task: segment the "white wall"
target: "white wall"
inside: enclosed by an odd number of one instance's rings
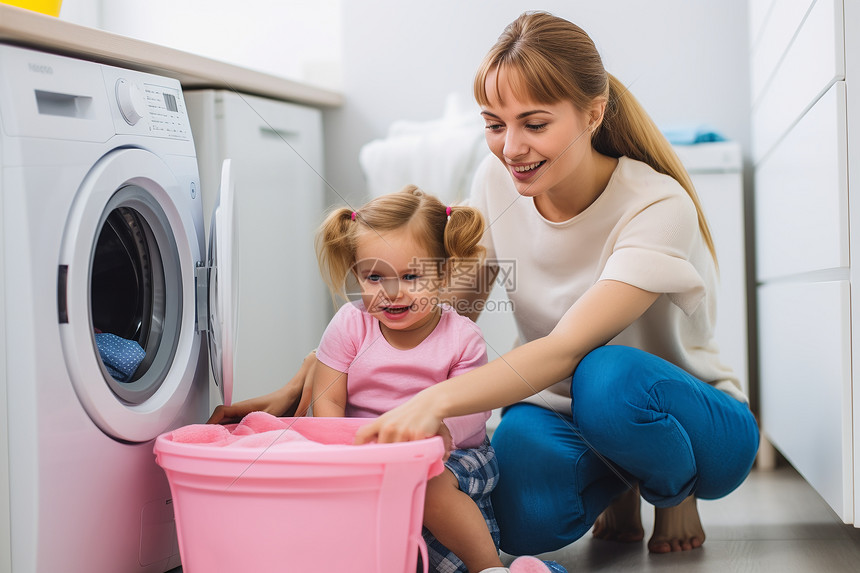
[[[234,64],[278,76],[337,90],[341,89],[341,12],[339,0],[155,0],[64,0],[60,17],[69,21]]]
[[[455,91],[471,104],[471,81],[476,66],[507,23],[524,11],[539,7],[576,22],[592,35],[608,69],[627,84],[662,128],[708,123],[749,150],[749,64],[747,0],[712,2],[681,0],[547,0],[540,5],[520,0],[436,0],[432,2],[404,2],[394,0],[65,0],[61,18],[285,77],[344,91],[347,104],[326,114],[326,175],[335,192],[330,193],[330,202],[362,202],[366,191],[357,156],[362,144],[384,135],[389,125],[397,119],[428,120],[441,116],[445,95]]]
[[[101,17],[101,0],[64,0],[61,6],[59,18],[76,24],[93,28],[99,28]]]
[[[445,94],[458,91],[471,103],[471,82],[477,65],[505,26],[523,11],[539,7],[576,22],[591,35],[603,57],[606,68],[627,84],[661,128],[708,123],[749,149],[749,75],[746,0],[707,2],[683,0],[609,0],[595,1],[547,0],[538,4],[521,0],[405,2],[397,0],[348,0],[343,2],[343,90],[347,98],[344,108],[326,113],[327,178],[340,196],[359,203],[365,190],[357,156],[362,144],[384,135],[391,122],[399,119],[428,120],[441,116]]]

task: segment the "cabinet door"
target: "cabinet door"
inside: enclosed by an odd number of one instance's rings
[[[235,182],[238,299],[239,303],[236,333],[235,401],[267,393],[283,385],[298,368],[303,357],[317,346],[330,314],[331,302],[319,273],[314,247],[315,232],[323,217],[324,199],[322,132],[321,112],[313,108],[228,92],[219,92],[217,140],[221,157],[231,159]]]
[[[783,0],[775,1],[750,0],[751,66],[752,102],[756,103],[779,65],[780,60],[801,26],[814,0]]]
[[[753,155],[755,162],[760,161],[789,129],[832,83],[845,78],[844,49],[842,18],[842,2],[835,0],[818,0],[807,15],[753,108]]]
[[[759,287],[759,326],[761,417],[762,428],[766,435],[847,524],[853,522],[852,415],[851,410],[850,309],[849,284],[846,280],[810,283],[775,283]]]
[[[845,82],[837,82],[788,134],[773,151],[756,169],[756,226],[758,267],[757,272],[760,281],[815,271],[849,267],[849,245],[845,93]]]

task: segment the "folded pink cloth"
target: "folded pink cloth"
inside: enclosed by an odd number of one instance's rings
[[[322,447],[323,444],[310,440],[297,431],[291,428],[288,422],[264,412],[252,412],[244,417],[240,423],[231,431],[224,426],[213,424],[197,424],[185,426],[174,430],[171,434],[172,441],[183,443],[193,443],[224,447],[269,448],[276,446],[280,448],[287,445],[291,447]]]
[[[247,414],[240,422],[232,432],[233,436],[240,436],[258,434],[274,430],[284,430],[290,428],[290,424],[279,418],[265,412],[260,411]]]
[[[231,438],[231,434],[228,429],[223,426],[214,424],[195,424],[177,428],[171,432],[171,440],[175,442],[186,443],[192,443],[218,445],[226,445]]]
[[[296,431],[291,429],[285,430],[274,430],[240,437],[227,446],[234,447],[259,448],[279,447],[288,445],[292,447],[320,447],[323,445],[309,440]]]

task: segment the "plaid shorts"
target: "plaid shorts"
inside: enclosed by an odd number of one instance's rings
[[[475,448],[453,450],[444,466],[457,477],[460,490],[468,494],[476,503],[483,515],[497,549],[500,541],[499,529],[492,508],[490,496],[498,481],[499,469],[495,453],[487,437],[484,443]],[[427,546],[430,565],[429,570],[436,573],[468,573],[468,570],[459,558],[438,541],[425,527],[422,533]],[[419,565],[418,572],[424,570]]]

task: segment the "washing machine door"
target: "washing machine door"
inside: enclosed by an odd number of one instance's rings
[[[216,385],[220,388],[222,400],[225,405],[230,405],[232,401],[235,343],[234,335],[238,320],[238,282],[236,274],[238,270],[237,246],[235,238],[236,216],[234,193],[234,182],[231,169],[231,163],[229,158],[222,163],[221,183],[219,199],[212,213],[208,254],[209,277],[208,300],[209,344],[211,368]]]
[[[171,168],[157,154],[141,149],[118,149],[107,154],[94,165],[78,189],[65,229],[59,263],[58,284],[59,327],[64,357],[77,396],[90,418],[109,436],[127,442],[144,442],[175,426],[178,415],[199,392],[192,392],[201,360],[201,336],[195,332],[195,266],[203,262],[202,208],[187,180],[182,185]]]

